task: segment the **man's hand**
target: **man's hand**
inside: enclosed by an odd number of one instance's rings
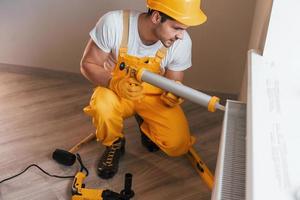
[[[175,95],[170,92],[164,92],[160,97],[162,101],[163,101],[166,106],[171,107],[175,107],[177,105],[181,105],[179,104],[183,103],[184,100],[180,97],[175,96]]]
[[[143,89],[142,85],[134,78],[129,76],[131,75],[129,73],[127,76],[123,77],[115,77],[113,76],[109,83],[109,88],[113,90],[120,97],[132,100],[139,100],[144,97],[143,96],[143,92],[142,94]],[[104,69],[109,72],[112,72],[116,64],[116,60],[113,58],[112,54],[110,54],[103,64]]]
[[[162,93],[160,97],[164,104],[169,107],[175,107],[176,105],[180,105],[184,100],[180,97],[177,96],[170,92],[166,91],[163,93]],[[177,81],[176,82],[176,83],[181,84],[181,82]]]
[[[109,87],[111,89],[119,96],[127,99],[136,101],[137,100],[141,100],[143,97],[143,87],[140,82],[138,82],[135,78],[128,76],[124,77],[114,77],[110,80]]]

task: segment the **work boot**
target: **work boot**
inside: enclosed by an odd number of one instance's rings
[[[108,179],[111,178],[117,173],[118,169],[119,161],[120,157],[124,155],[125,151],[125,138],[119,138],[118,140],[114,142],[111,146],[106,147],[106,149],[102,155],[98,164],[97,170],[98,176],[104,179]]]
[[[159,147],[150,139],[141,131],[141,142],[144,147],[150,152],[155,152],[159,150]]]
[[[159,147],[149,138],[145,135],[141,129],[142,128],[139,128],[141,135],[141,142],[144,147],[150,152],[155,152],[159,150]],[[135,117],[137,122],[139,126],[140,127],[143,122],[143,120],[140,116],[136,114]]]

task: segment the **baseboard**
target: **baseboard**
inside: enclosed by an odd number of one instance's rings
[[[34,67],[18,65],[10,64],[0,63],[0,72],[5,72],[21,74],[43,77],[47,78],[66,79],[74,82],[79,82],[85,84],[90,84],[88,80],[85,79],[81,74],[72,72],[61,71],[57,70]]]

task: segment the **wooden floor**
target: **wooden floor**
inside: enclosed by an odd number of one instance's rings
[[[16,174],[32,163],[36,163],[51,174],[64,175],[74,175],[79,166],[66,167],[58,164],[51,159],[52,153],[56,148],[68,149],[90,133],[94,131],[89,118],[83,114],[82,109],[88,102],[92,91],[91,85],[78,81],[68,81],[68,76],[60,77],[48,77],[44,75],[22,73],[0,70],[0,180]],[[151,153],[146,151],[141,145],[139,131],[134,117],[125,121],[126,147],[126,154],[121,160],[119,172],[112,180],[102,180],[96,176],[96,164],[103,150],[102,146],[94,141],[80,149],[81,156],[90,173],[85,182],[87,188],[101,188],[110,189],[118,192],[123,189],[124,175],[127,171],[133,174],[133,188],[136,194],[134,199],[143,200],[210,200],[210,192],[190,164],[186,157],[170,158],[161,152]],[[37,169],[33,168],[24,174],[7,182],[0,184],[0,200],[63,200],[71,198],[71,187],[72,179],[59,179],[48,177]],[[191,130],[198,140],[195,147],[213,173],[214,171],[217,157],[219,137],[221,131],[223,112],[208,113],[206,109],[194,104],[185,102],[183,106],[189,120]]]

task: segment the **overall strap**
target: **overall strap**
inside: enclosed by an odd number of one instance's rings
[[[129,10],[123,10],[123,29],[121,45],[120,44],[119,52],[121,56],[127,53],[128,36],[129,34],[129,17],[130,13]]]
[[[168,49],[164,46],[162,46],[156,53],[155,57],[155,61],[158,63],[160,63],[163,58],[164,58],[166,54]]]

